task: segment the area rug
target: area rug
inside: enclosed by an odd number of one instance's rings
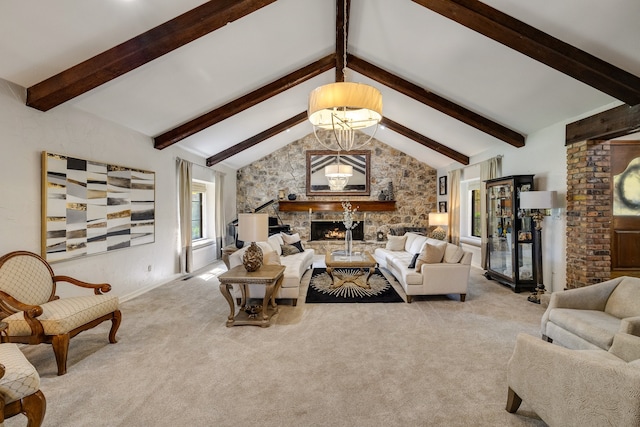
[[[333,282],[325,268],[314,268],[307,292],[305,303],[380,303],[405,302],[403,300],[380,271],[376,269],[369,279],[370,289],[363,288],[351,282],[346,282],[340,287],[333,289],[331,287]],[[339,268],[333,272],[344,275],[355,274],[359,269]]]

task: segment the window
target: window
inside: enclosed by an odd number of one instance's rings
[[[471,192],[471,207],[470,212],[471,216],[470,221],[471,225],[470,230],[470,235],[476,237],[481,238],[481,193],[480,189],[472,189]]]
[[[192,240],[194,241],[200,239],[206,238],[207,236],[205,220],[207,210],[205,206],[207,200],[206,196],[207,190],[206,184],[198,181],[192,181]]]
[[[203,239],[203,204],[204,194],[200,192],[195,192],[195,190],[192,194],[192,219],[191,217],[192,225],[192,240]]]
[[[461,181],[460,190],[460,237],[466,239],[470,239],[479,243],[481,236],[481,231],[483,226],[481,218],[481,183],[479,179],[474,177],[469,179]]]

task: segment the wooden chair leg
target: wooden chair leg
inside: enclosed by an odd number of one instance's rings
[[[460,300],[461,302],[465,302],[466,296],[466,294],[460,294]]]
[[[509,386],[508,391],[508,397],[506,406],[506,410],[511,413],[515,413],[518,409],[522,402],[522,400]]]
[[[52,345],[56,360],[58,368],[58,376],[64,375],[67,369],[66,365],[67,361],[68,350],[70,338],[69,334],[55,335],[52,340]]]
[[[46,400],[44,395],[39,389],[37,392],[22,399],[22,411],[26,416],[28,420],[27,427],[41,427],[46,411]]]
[[[411,295],[407,295],[407,303],[411,303],[412,301],[412,297]]]
[[[113,316],[111,320],[112,322],[112,326],[109,335],[109,339],[110,343],[117,343],[116,334],[121,322],[121,310],[118,310],[114,311]]]

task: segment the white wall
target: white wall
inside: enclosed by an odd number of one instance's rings
[[[552,210],[552,216],[544,218],[542,234],[543,270],[544,283],[547,288],[556,291],[563,290],[566,285],[566,194],[567,190],[566,175],[566,149],[565,145],[566,125],[578,120],[618,106],[620,103],[613,103],[604,107],[574,118],[561,122],[527,135],[525,147],[517,148],[505,143],[502,147],[490,150],[470,158],[470,164],[473,165],[498,155],[503,155],[502,164],[502,176],[529,174],[534,174],[535,190],[558,191],[557,209]],[[438,175],[445,174],[446,170],[438,171]]]
[[[41,152],[46,151],[91,160],[154,171],[156,176],[155,243],[53,264],[55,274],[72,276],[90,282],[111,283],[114,294],[126,299],[178,277],[177,255],[178,247],[177,221],[176,156],[203,165],[205,160],[174,146],[163,150],[154,150],[152,138],[119,126],[75,109],[68,105],[62,105],[47,112],[41,112],[25,106],[23,88],[0,79],[0,174],[2,185],[0,201],[0,255],[15,250],[25,250],[40,253],[41,219]],[[225,192],[230,206],[235,208],[235,172],[226,169]],[[78,294],[69,286],[61,284],[58,294],[64,296]]]

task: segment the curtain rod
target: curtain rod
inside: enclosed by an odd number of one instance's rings
[[[452,171],[459,170],[463,170],[470,167],[474,166],[479,165],[482,163],[495,158],[497,159],[501,159],[505,156],[501,154],[500,154],[482,161],[459,168],[450,170]]]
[[[195,166],[197,166],[207,171],[210,171],[221,174],[221,175],[226,176],[226,173],[216,170],[212,169],[209,167],[198,164],[190,161],[191,160],[184,159],[180,157],[176,156],[176,161],[186,161],[190,163]]]

